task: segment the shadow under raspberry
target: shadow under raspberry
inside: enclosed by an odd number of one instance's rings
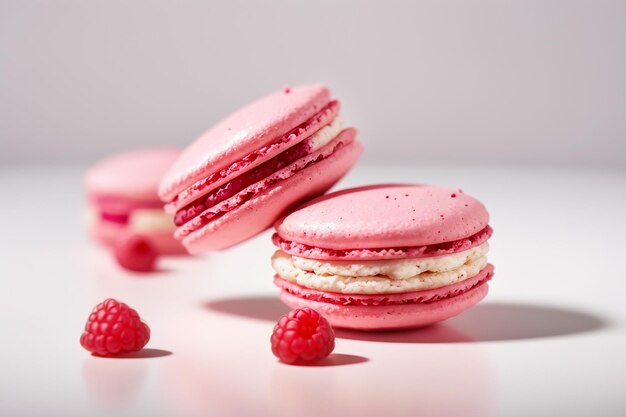
[[[293,364],[289,364],[289,366],[316,367],[322,367],[337,366],[350,365],[362,363],[369,361],[369,359],[365,357],[356,355],[337,353],[333,353],[327,357],[316,361],[310,362],[303,362],[301,363],[297,362]]]
[[[91,355],[96,358],[109,359],[141,359],[158,358],[172,355],[173,352],[166,350],[160,349],[146,348],[139,351],[107,356]]]

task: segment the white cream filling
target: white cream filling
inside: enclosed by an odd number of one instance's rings
[[[429,269],[409,277],[397,278],[381,275],[372,275],[366,276],[333,274],[333,273],[318,274],[313,271],[302,269],[295,265],[293,257],[280,250],[272,256],[272,265],[280,277],[286,280],[311,289],[349,294],[376,294],[395,293],[433,289],[453,284],[475,276],[487,265],[487,257],[478,250],[473,257],[466,256],[466,261],[450,270],[450,265],[456,265],[461,258],[456,254],[446,255],[435,258],[428,258],[433,271]],[[415,265],[422,260],[412,259]],[[374,261],[379,264],[385,261]],[[450,257],[449,260],[442,259]],[[386,261],[392,263],[396,261]]]
[[[160,209],[134,209],[130,215],[128,223],[123,226],[130,230],[138,232],[173,231],[176,227],[173,222],[173,216]],[[92,227],[99,223],[105,222],[101,218],[98,210],[93,207],[86,207],[84,215],[84,220],[87,227]]]
[[[86,208],[85,209],[83,213],[83,222],[86,227],[90,229],[94,226],[99,219],[97,212],[93,207],[90,206]]]
[[[173,221],[173,216],[164,212],[162,209],[135,209],[131,214],[128,225],[131,229],[138,232],[161,231],[172,231],[176,229],[176,227]]]
[[[306,139],[310,146],[310,151],[312,152],[322,148],[336,138],[343,129],[343,120],[341,115],[337,115],[331,122],[323,127],[310,137]]]
[[[357,277],[378,276],[383,276],[393,279],[406,279],[425,272],[444,272],[456,269],[471,260],[475,260],[487,254],[490,246],[485,242],[480,245],[465,251],[444,256],[420,258],[390,260],[382,261],[323,261],[292,256],[293,266],[304,271],[312,272],[318,275],[336,275]]]

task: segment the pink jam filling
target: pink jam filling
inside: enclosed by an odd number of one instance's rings
[[[365,295],[353,294],[346,294],[327,292],[306,288],[294,283],[285,280],[276,275],[273,281],[281,290],[300,298],[313,301],[345,306],[381,306],[415,304],[427,304],[458,296],[484,284],[492,278],[494,273],[493,266],[489,264],[479,272],[479,274],[463,281],[440,288],[402,293],[394,294]]]
[[[113,223],[121,225],[125,225],[128,223],[130,215],[127,213],[114,213],[103,211],[100,214],[101,220],[106,222]]]
[[[277,232],[272,237],[273,243],[282,250],[292,255],[313,259],[328,260],[358,260],[395,259],[432,257],[459,252],[470,249],[483,243],[492,235],[493,231],[489,225],[472,236],[454,241],[431,245],[411,247],[380,248],[331,249],[315,247],[283,239]]]
[[[285,179],[281,177],[266,179],[260,187],[244,192],[236,193],[238,201],[236,205],[225,205],[214,211],[208,211],[193,218],[193,226],[187,229],[179,228],[177,232],[177,237],[181,238],[188,235],[194,231],[199,229],[209,223],[218,219],[226,213],[239,207],[254,197],[280,181]],[[292,175],[305,169],[310,166],[323,160],[346,144],[342,141],[338,141],[333,147],[331,151],[327,154],[320,154],[290,174]],[[188,226],[182,225],[186,228]]]
[[[310,153],[310,146],[305,140],[253,169],[237,177],[216,189],[208,194],[201,197],[177,211],[174,217],[174,222],[176,226],[180,226],[186,223],[208,209],[233,196],[249,186],[268,177],[272,174],[282,169]]]
[[[156,198],[153,200],[141,200],[128,197],[105,195],[89,195],[88,198],[89,205],[98,215],[101,221],[119,225],[126,225],[128,222],[133,211],[140,209],[162,209],[162,202]]]

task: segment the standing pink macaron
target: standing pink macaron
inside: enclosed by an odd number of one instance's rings
[[[145,149],[130,151],[112,156],[101,161],[88,170],[85,177],[85,185],[88,203],[87,214],[87,225],[90,235],[96,240],[110,246],[114,246],[122,239],[130,235],[140,235],[147,239],[159,254],[178,254],[185,253],[185,249],[172,235],[175,228],[173,224],[172,216],[165,213],[157,193],[157,188],[162,176],[180,154],[178,149]]]
[[[489,214],[480,202],[459,190],[422,185],[379,185],[340,191],[319,198],[293,212],[277,223],[273,241],[279,248],[271,260],[276,273],[275,283],[281,290],[280,299],[293,308],[310,307],[320,312],[336,327],[370,330],[420,327],[444,320],[456,315],[479,302],[488,293],[487,281],[493,276],[493,266],[487,263],[488,239],[493,231],[488,224]]]
[[[166,204],[165,210],[174,215],[177,228],[175,235],[191,253],[223,249],[243,241],[268,228],[291,207],[322,194],[346,174],[360,156],[361,148],[354,129],[344,129],[339,113],[340,103],[332,99],[329,90],[325,86],[315,85],[285,89],[253,102],[220,122],[205,133],[185,150],[165,176],[159,187],[159,194]]]

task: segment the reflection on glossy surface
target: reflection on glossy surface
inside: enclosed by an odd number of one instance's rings
[[[273,370],[271,384],[270,416],[297,416],[304,417],[356,415],[361,417],[398,416],[482,416],[488,414],[491,407],[492,387],[490,366],[484,353],[477,347],[456,348],[443,350],[428,346],[421,351],[416,350],[414,359],[409,362],[395,361],[389,357],[372,360],[368,366],[338,367],[322,372],[318,369],[304,371],[295,367],[281,366]]]
[[[346,388],[350,389],[353,387],[341,387],[337,378],[337,372],[333,369],[323,373],[315,369],[311,369],[304,372],[297,367],[287,366],[277,366],[272,373],[271,382],[270,415],[278,417],[297,416],[301,417],[316,416],[331,416],[338,415],[344,410],[342,406],[345,399],[342,394]]]
[[[263,381],[257,378],[253,368],[247,372],[239,367],[233,367],[230,361],[223,361],[208,354],[200,356],[179,356],[169,363],[163,375],[163,393],[168,399],[173,412],[177,415],[186,416],[204,416],[208,415],[225,416],[255,416],[266,415],[263,411],[265,402],[262,397]]]
[[[91,397],[96,404],[106,410],[117,411],[126,409],[133,405],[136,399],[141,392],[146,380],[148,369],[147,364],[143,361],[119,360],[109,358],[87,357],[83,362],[83,378],[87,389]]]

